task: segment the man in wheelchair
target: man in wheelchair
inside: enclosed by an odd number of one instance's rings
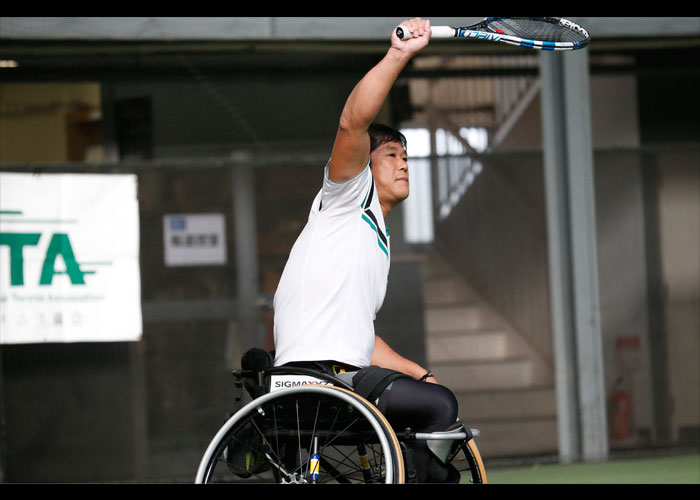
[[[362,78],[349,95],[341,115],[331,156],[324,170],[321,189],[313,201],[307,223],[292,249],[274,297],[275,366],[301,367],[336,376],[346,373],[355,389],[377,406],[395,429],[409,428],[421,432],[445,431],[457,421],[457,402],[451,391],[438,383],[428,370],[400,355],[375,334],[373,323],[385,297],[391,255],[389,231],[384,221],[389,212],[409,195],[409,175],[405,137],[393,128],[373,124],[396,79],[415,54],[428,45],[431,33],[429,20],[413,19],[403,23],[414,35],[408,40],[401,40],[392,33],[391,45],[383,59]],[[415,440],[411,444],[418,482],[442,482],[455,480],[453,472],[434,458],[425,441]]]

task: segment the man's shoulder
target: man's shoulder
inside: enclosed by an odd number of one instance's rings
[[[321,193],[321,200],[319,210],[330,209],[334,209],[344,207],[354,207],[361,208],[373,187],[374,184],[371,170],[368,163],[363,170],[354,177],[343,182],[335,182],[329,178],[327,165],[324,172],[323,186]]]

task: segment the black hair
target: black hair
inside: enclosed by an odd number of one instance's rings
[[[386,125],[380,124],[373,124],[369,127],[368,131],[370,138],[370,152],[375,150],[378,147],[387,142],[399,142],[406,151],[407,147],[407,141],[405,136],[399,131]]]

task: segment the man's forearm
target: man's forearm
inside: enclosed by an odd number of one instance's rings
[[[422,378],[428,371],[418,364],[402,356],[395,351],[384,341],[380,337],[375,335],[375,342],[374,351],[371,360],[371,364],[377,366],[394,370],[404,373],[418,379]],[[436,380],[431,377],[427,381],[433,382]]]
[[[412,56],[401,52],[392,47],[381,61],[366,74],[354,88],[347,100],[340,119],[340,128],[347,131],[356,131],[365,132],[380,111],[394,83]]]

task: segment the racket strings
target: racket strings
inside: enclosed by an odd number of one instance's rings
[[[538,20],[520,19],[504,19],[490,22],[488,25],[489,30],[495,32],[516,37],[542,41],[557,42],[580,42],[585,40],[585,36],[577,32],[555,23]]]

